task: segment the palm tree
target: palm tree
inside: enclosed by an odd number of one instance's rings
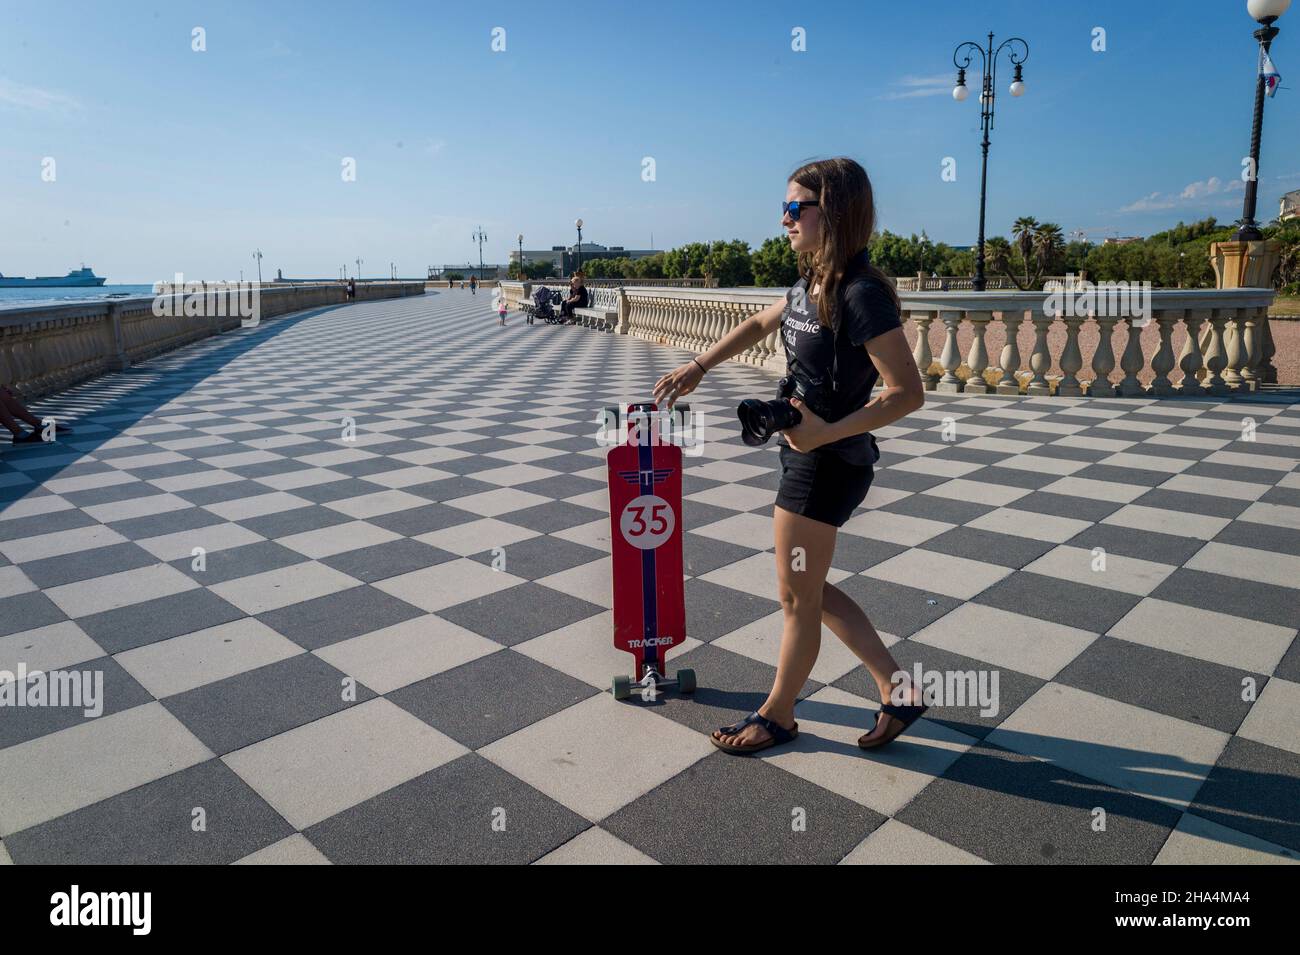
[[[1012,232],[1015,242],[1020,252],[1024,268],[1024,275],[1025,285],[1030,285],[1029,272],[1029,265],[1035,237],[1039,225],[1036,219],[1030,216],[1022,216],[1016,220],[1013,225]]]
[[[986,240],[984,251],[987,267],[990,271],[1008,273],[1010,258],[1010,244],[1006,239],[1000,236],[995,236]]]
[[[1054,223],[1041,223],[1035,232],[1032,241],[1034,255],[1036,259],[1037,271],[1033,281],[1036,283],[1059,255],[1063,245],[1063,235],[1060,226]]]

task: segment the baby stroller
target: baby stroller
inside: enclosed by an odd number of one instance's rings
[[[548,324],[561,324],[561,319],[554,308],[565,300],[561,292],[542,286],[533,293],[533,304],[527,309],[528,317],[528,323],[532,324],[536,319],[540,318]]]

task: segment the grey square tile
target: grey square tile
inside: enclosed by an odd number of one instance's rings
[[[686,609],[686,631],[688,636],[706,643],[780,609],[780,604],[775,600],[770,600],[692,577],[683,584]]]
[[[1052,622],[1069,621],[1071,627],[1103,635],[1142,598],[1110,589],[1105,589],[1030,572],[1016,571],[973,598],[976,603]]]
[[[87,716],[87,706],[5,706],[4,717],[0,722],[0,749],[43,736],[152,701],[153,697],[111,657],[103,657],[59,669],[67,672],[90,675],[92,692],[101,694],[96,701],[99,707],[99,715]],[[28,686],[33,688],[35,678],[29,677]]]
[[[414,540],[402,539],[349,551],[321,559],[322,563],[364,582],[371,583],[456,559],[458,555]]]
[[[1189,807],[1190,812],[1233,829],[1250,834],[1300,853],[1300,786],[1295,785],[1300,773],[1300,755],[1240,737],[1232,737]]]
[[[343,864],[527,864],[570,840],[590,825],[587,821],[480,756],[472,752],[343,811],[309,828],[305,834],[332,862]],[[504,830],[493,830],[493,819],[504,820]]]
[[[216,755],[224,755],[373,698],[377,695],[363,685],[355,683],[355,699],[344,699],[344,674],[312,654],[302,654],[166,698],[162,704]]]
[[[353,587],[256,615],[257,619],[306,649],[314,650],[422,615],[422,610],[367,584]]]
[[[502,548],[505,564],[499,569],[530,581],[602,558],[607,553],[580,544],[547,535],[540,535],[510,544]],[[470,555],[470,559],[492,566],[496,556],[493,550],[487,550],[477,554]]]
[[[226,864],[293,834],[293,828],[221,761],[211,759],[6,838],[6,846],[19,864],[61,865],[182,864]],[[194,831],[195,809],[202,809],[206,829]]]
[[[471,749],[477,749],[532,724],[593,695],[592,687],[519,653],[508,650],[484,656],[387,694],[388,699],[440,731]]]
[[[1021,568],[1058,546],[1053,543],[1010,534],[1005,534],[969,527],[956,527],[918,545],[922,549],[1008,567]]]
[[[862,575],[856,575],[835,584],[864,610],[876,629],[902,638],[912,635],[944,616],[963,602],[956,598]]]
[[[1149,596],[1160,599],[1287,627],[1297,626],[1297,593],[1295,589],[1181,568],[1167,577]]]
[[[510,587],[438,611],[438,616],[508,647],[517,644],[603,612],[605,608],[582,599],[531,581]]]
[[[1250,675],[1261,688],[1268,677],[1119,639],[1103,637],[1092,643],[1053,679],[1058,682],[1231,734],[1237,730],[1252,705],[1242,699],[1242,681]],[[1159,679],[1152,679],[1152,674],[1159,674]]]
[[[108,653],[114,654],[241,618],[245,615],[235,607],[203,587],[80,618],[76,623]]]
[[[601,822],[604,829],[658,861],[669,864],[801,864],[838,862],[887,818],[882,815],[758,759],[735,758],[720,752],[705,758]],[[803,809],[807,828],[799,832],[791,823],[794,809]],[[678,824],[664,827],[661,820],[672,817]],[[681,805],[693,806],[691,813],[680,813]]]
[[[893,818],[991,862],[1005,864],[1150,864],[1179,820],[1180,810],[1099,783],[1046,762],[981,743],[962,756]],[[1094,810],[1099,807],[1106,811],[1107,829],[1103,832],[1093,831]]]
[[[272,541],[260,541],[255,543],[208,552],[204,558],[204,570],[194,570],[193,558],[184,558],[170,562],[171,566],[206,586],[308,561],[304,555]]]

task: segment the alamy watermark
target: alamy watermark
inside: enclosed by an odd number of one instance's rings
[[[1145,327],[1151,316],[1151,283],[1147,281],[1139,282],[1120,281],[1095,283],[1079,279],[1072,273],[1067,273],[1064,282],[1053,279],[1045,283],[1043,291],[1047,293],[1043,308],[1044,313],[1057,317],[1101,317],[1132,318],[1134,327]]]
[[[653,412],[639,411],[628,413],[621,410],[626,407],[626,403],[618,408],[604,408],[595,419],[598,429],[595,436],[598,446],[609,447],[630,443],[640,446],[678,445],[685,455],[693,457],[703,455],[703,413],[693,409],[686,413],[680,408],[658,410]]]
[[[919,661],[913,664],[912,673],[901,669],[891,676],[890,702],[896,705],[909,705],[912,701],[910,691],[915,688],[921,691],[921,702],[927,706],[978,706],[981,717],[996,716],[1000,709],[999,696],[1000,674],[998,670],[926,670]]]
[[[253,282],[233,282],[211,283],[196,281],[185,282],[183,274],[178,272],[172,282],[158,282],[154,284],[153,314],[157,317],[174,316],[192,318],[209,318],[240,317],[242,328],[256,327],[261,323],[260,286]]]
[[[103,670],[72,670],[28,671],[25,663],[19,662],[17,672],[0,669],[0,708],[53,707],[81,708],[85,717],[96,718],[103,714]]]

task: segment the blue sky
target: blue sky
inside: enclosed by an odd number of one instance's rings
[[[252,249],[261,246],[265,275],[329,276],[361,256],[364,274],[422,274],[427,265],[477,260],[474,226],[487,230],[486,261],[503,261],[521,231],[528,249],[572,242],[574,217],[585,219],[584,239],[634,248],[738,236],[754,244],[777,233],[785,177],[803,159],[844,153],[861,160],[873,176],[882,226],[963,245],[975,241],[979,187],[979,106],[952,101],[952,49],[962,40],[1020,35],[1030,42],[1024,98],[1000,95],[989,169],[989,232],[1002,235],[1024,213],[1091,236],[1143,234],[1213,214],[1225,223],[1241,215],[1240,160],[1248,150],[1256,48],[1244,0],[1098,0],[1068,4],[1027,0],[763,2],[370,3],[46,3],[0,5],[0,272],[56,274],[84,260],[112,282],[150,282],[179,272],[213,279],[255,274]],[[1276,216],[1278,196],[1300,185],[1300,6],[1282,18],[1273,54],[1285,87],[1267,102],[1260,193],[1260,218]],[[356,182],[341,180],[342,158],[356,159]],[[794,27],[806,29],[807,51],[790,49]],[[957,161],[957,181],[940,179],[945,156]],[[1091,50],[1093,27],[1106,30],[1106,51]],[[193,28],[206,31],[206,52],[191,50]],[[494,27],[505,28],[505,52],[490,49]],[[43,158],[55,159],[55,182],[41,181]],[[655,159],[655,181],[642,181],[642,159]],[[1012,78],[1004,60],[997,78],[1002,92]]]

